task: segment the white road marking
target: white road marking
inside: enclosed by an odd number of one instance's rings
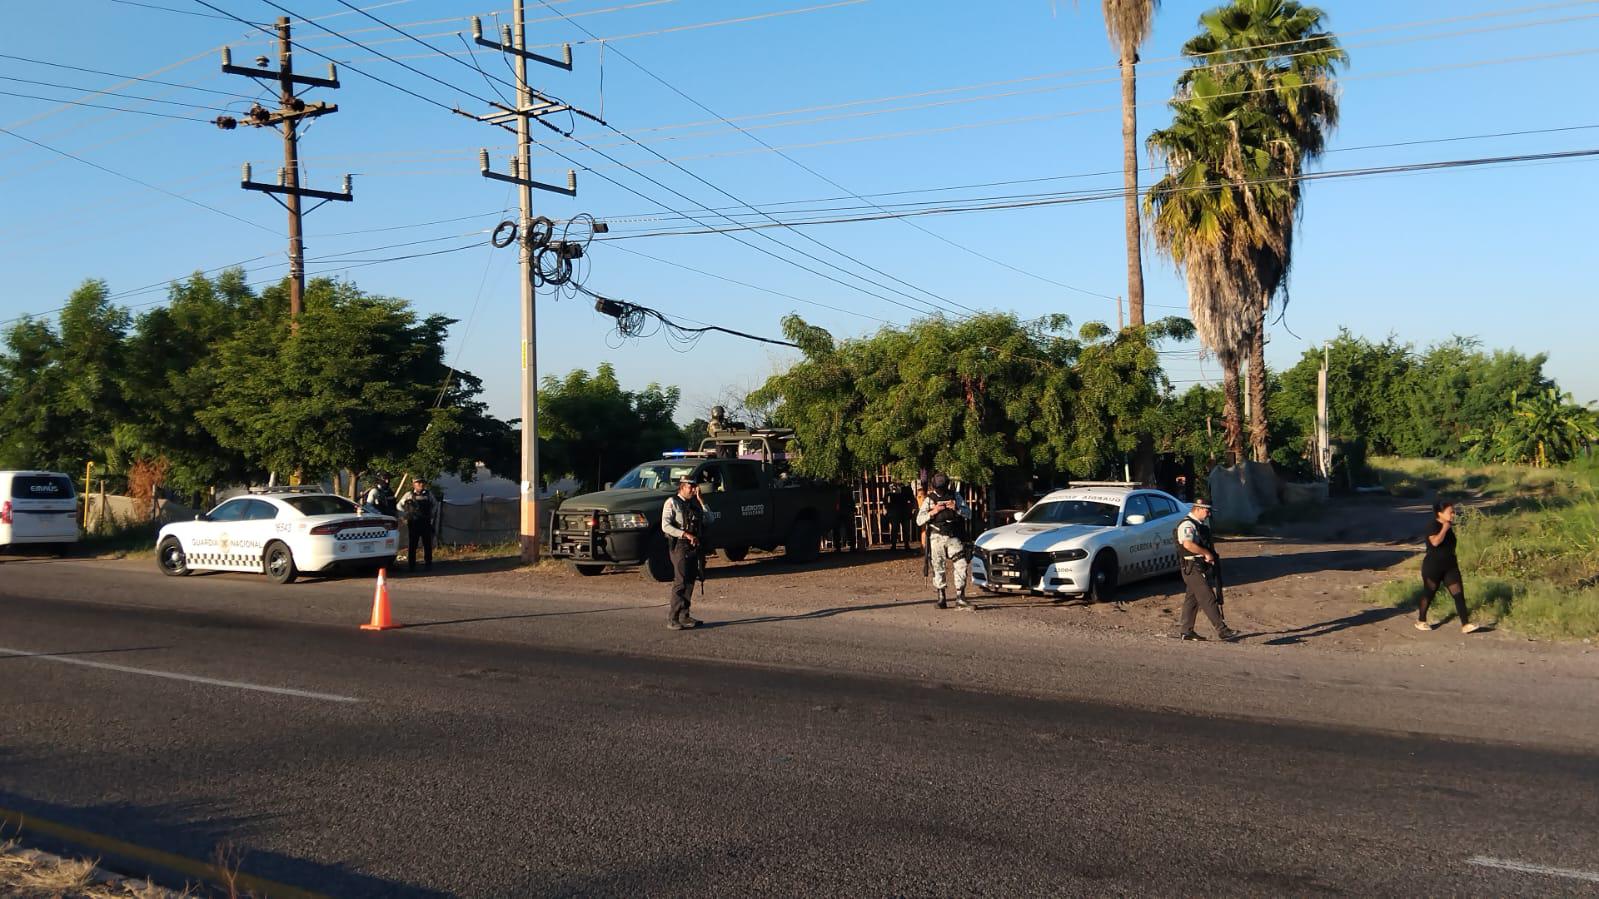
[[[1476,856],[1468,859],[1469,864],[1521,873],[1549,876],[1599,883],[1599,872],[1551,867],[1484,856]]]
[[[179,673],[133,667],[46,653],[31,652],[0,647],[0,658],[17,657],[41,660],[119,672],[221,687],[326,701],[353,703],[363,701],[355,697],[232,681]]]

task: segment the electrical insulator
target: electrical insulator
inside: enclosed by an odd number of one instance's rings
[[[221,130],[233,130],[237,128],[238,124],[237,119],[230,116],[220,115],[213,121]]]
[[[486,173],[490,170],[489,156],[487,149],[480,149],[479,155],[480,171]]]

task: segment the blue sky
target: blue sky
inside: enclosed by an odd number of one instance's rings
[[[981,5],[947,0],[565,0],[553,6],[610,43],[577,43],[575,72],[533,66],[542,88],[604,117],[704,181],[756,205],[816,200],[815,208],[863,206],[847,194],[873,194],[876,205],[1114,189],[1120,185],[1119,86],[1096,1],[1006,0]],[[1549,353],[1549,371],[1581,401],[1599,400],[1599,371],[1590,361],[1595,302],[1591,225],[1596,163],[1588,159],[1320,181],[1308,187],[1287,316],[1271,330],[1270,363],[1284,366],[1340,329],[1426,344],[1458,333],[1477,336],[1488,346]],[[461,366],[483,377],[495,412],[513,417],[519,395],[515,254],[479,245],[513,197],[478,174],[477,147],[488,145],[503,168],[510,136],[374,82],[373,74],[446,105],[478,110],[509,71],[485,50],[481,74],[392,33],[330,0],[279,0],[289,10],[370,45],[367,51],[300,23],[303,43],[345,62],[342,89],[307,93],[341,108],[311,125],[301,146],[310,185],[335,190],[343,173],[355,173],[356,203],[328,205],[307,218],[307,256],[365,288],[460,318],[451,338]],[[803,229],[825,248],[785,230],[742,233],[742,239],[849,283],[861,283],[767,237],[878,281],[861,293],[718,235],[641,237],[591,246],[586,286],[690,320],[774,336],[789,311],[847,337],[941,304],[1112,321],[1125,285],[1121,202],[1116,199],[952,215],[900,220],[830,224]],[[276,134],[0,95],[0,126],[220,211],[207,210],[0,134],[0,319],[55,309],[84,277],[103,277],[120,293],[244,259],[262,280],[284,271],[284,213],[266,197],[237,187],[241,161],[269,179],[282,158]],[[1323,3],[1353,60],[1343,82],[1343,123],[1320,167],[1333,170],[1599,147],[1590,81],[1599,46],[1599,2],[1353,1]],[[79,0],[69,20],[57,5],[11,3],[0,52],[254,97],[252,82],[220,73],[217,48],[228,43],[242,65],[267,49],[261,36],[188,0],[147,0],[180,13],[112,0]],[[688,352],[660,337],[623,341],[584,297],[539,296],[539,370],[557,374],[610,361],[630,387],[653,381],[682,386],[685,421],[728,392],[748,390],[794,357],[788,352],[711,334]],[[580,124],[576,138],[636,170],[628,171],[553,133],[534,159],[541,180],[564,180],[563,153],[598,171],[580,173],[578,198],[536,193],[537,211],[556,219],[587,211],[614,222],[613,237],[660,227],[664,207],[602,180],[602,173],[675,210],[726,223],[642,177],[642,173],[710,208],[738,203],[598,124]],[[14,79],[102,90],[119,79],[0,57],[0,90],[212,119],[218,110],[128,99],[131,95],[242,111],[249,101],[185,88],[138,83],[101,97]],[[1163,126],[1179,49],[1207,4],[1167,0],[1140,71],[1140,131]],[[356,4],[450,52],[463,52],[464,16],[497,11],[492,0],[361,0]],[[1166,260],[1145,250],[1151,314],[1181,313],[1183,283]],[[530,43],[586,39],[571,22],[530,0]],[[1178,387],[1219,374],[1192,346],[1173,348],[1166,365]],[[618,52],[836,184],[840,189],[725,125],[626,62]],[[259,0],[216,3],[255,22],[279,15]],[[354,262],[459,247],[463,250],[348,269]],[[452,86],[447,87],[373,55],[390,54]],[[136,307],[163,300],[160,287],[121,300]],[[320,75],[326,64],[302,49],[297,65]],[[838,249],[897,280],[858,267],[830,251]]]

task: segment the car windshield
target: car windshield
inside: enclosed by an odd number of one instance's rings
[[[1032,507],[1023,518],[1022,522],[1033,523],[1071,525],[1086,525],[1111,527],[1116,524],[1119,508],[1114,504],[1085,500],[1063,500],[1040,503]]]
[[[312,495],[308,496],[298,496],[284,497],[282,501],[306,516],[312,516],[342,514],[355,514],[358,510],[354,503],[340,497],[329,495]]]
[[[660,462],[643,464],[630,471],[613,485],[615,489],[647,489],[652,490],[673,489],[679,477],[692,474],[700,464],[696,461],[683,463]]]

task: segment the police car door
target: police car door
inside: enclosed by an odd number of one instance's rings
[[[1119,559],[1121,563],[1120,577],[1123,582],[1128,582],[1148,576],[1155,572],[1158,545],[1152,530],[1151,513],[1146,497],[1142,494],[1133,494],[1124,502],[1118,542],[1120,546]]]
[[[248,566],[251,570],[259,569],[263,561],[265,544],[275,536],[275,520],[278,515],[278,508],[271,503],[260,499],[253,499],[248,501],[234,544],[234,552],[242,558],[254,558]]]
[[[186,540],[184,549],[190,568],[229,570],[249,570],[250,559],[240,552],[236,542],[242,534],[251,499],[236,498],[224,502],[213,509],[192,533],[192,538]],[[259,553],[254,560],[255,571],[260,569]]]

